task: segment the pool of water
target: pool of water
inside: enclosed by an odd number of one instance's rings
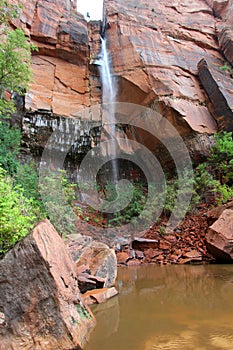
[[[233,349],[233,265],[166,266],[162,267],[153,265],[139,267],[123,268],[119,269],[117,285],[119,296],[115,297],[104,304],[93,307],[93,311],[96,317],[97,325],[91,335],[89,342],[84,350],[200,350]]]

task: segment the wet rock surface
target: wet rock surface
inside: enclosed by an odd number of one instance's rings
[[[75,264],[70,257],[63,241],[48,220],[44,220],[37,225],[29,235],[8,252],[0,262],[0,310],[1,314],[0,331],[0,350],[39,349],[51,350],[58,349],[81,349],[85,342],[95,322],[92,313],[87,309],[82,300],[77,281]]]

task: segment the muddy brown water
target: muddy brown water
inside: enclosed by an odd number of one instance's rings
[[[233,350],[233,265],[166,266],[162,267],[150,265],[139,267],[123,268],[119,269],[117,285],[119,296],[115,297],[104,304],[95,306],[92,308],[97,320],[97,325],[91,335],[89,342],[84,350],[217,350]]]

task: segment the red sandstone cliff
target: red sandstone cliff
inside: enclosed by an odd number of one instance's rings
[[[194,2],[187,0],[176,0],[172,1],[162,0],[137,1],[105,0],[105,5],[107,17],[107,36],[115,73],[118,77],[119,85],[119,100],[152,106],[156,104],[162,114],[169,118],[183,136],[190,135],[191,131],[211,134],[220,128],[232,130],[233,126],[233,96],[232,79],[229,74],[221,69],[227,59],[232,63],[233,55],[233,38],[232,34],[233,10],[233,0],[198,0]],[[201,85],[198,76],[199,74],[206,93]],[[202,63],[198,64],[203,59]]]
[[[22,5],[22,12],[19,20],[14,24],[21,27],[25,32],[33,41],[39,50],[32,57],[33,82],[30,90],[26,97],[26,109],[31,110],[44,110],[52,113],[56,115],[71,116],[75,114],[82,106],[89,106],[100,101],[100,95],[99,82],[94,73],[90,73],[89,64],[90,55],[96,54],[99,48],[99,42],[100,22],[87,23],[82,15],[76,12],[76,1],[66,0],[36,0],[28,1],[24,0],[16,1],[11,1]]]
[[[211,141],[211,135],[219,129],[232,130],[233,107],[232,80],[230,73],[221,69],[227,60],[232,63],[233,58],[233,0],[198,0],[194,3],[187,0],[143,0],[139,1],[127,0],[105,0],[108,45],[112,57],[114,73],[118,78],[119,101],[130,102],[155,108],[175,125],[180,133],[186,140],[192,155],[203,154]],[[100,84],[97,70],[91,63],[99,50],[99,40],[100,22],[86,22],[81,14],[75,11],[75,1],[67,0],[19,0],[23,7],[21,18],[15,25],[23,28],[39,48],[39,52],[32,56],[33,82],[30,90],[26,97],[26,110],[44,111],[56,116],[73,116],[85,106],[91,106],[100,102],[101,98]],[[142,134],[141,138],[147,146],[155,142]]]

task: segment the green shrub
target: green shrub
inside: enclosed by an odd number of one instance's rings
[[[227,62],[225,62],[223,66],[220,67],[220,70],[230,73],[231,76],[233,73],[233,69],[229,63]]]
[[[22,238],[26,236],[36,220],[38,213],[34,204],[33,200],[26,198],[23,194],[23,189],[20,185],[14,186],[13,181],[4,169],[0,168],[0,254],[4,253],[10,248],[18,241]]]
[[[18,165],[15,173],[14,176],[15,183],[23,187],[24,195],[28,198],[32,198],[38,201],[40,200],[40,195],[38,189],[38,176],[35,164],[32,162],[28,163],[24,164],[18,163]]]
[[[214,179],[210,172],[207,171],[208,165],[207,167],[207,163],[201,163],[195,170],[195,180],[194,185],[196,193],[200,196],[199,197],[200,201],[205,201],[207,195],[209,194],[213,194],[217,192],[217,187],[220,183],[218,181]]]
[[[9,123],[1,121],[0,122],[0,141],[1,145],[0,150],[0,165],[5,169],[6,169],[9,174],[12,175],[16,173],[19,162],[17,158],[20,149],[21,133],[19,129],[14,127],[10,127]]]
[[[64,236],[70,233],[72,233],[76,231],[75,224],[77,218],[74,213],[72,207],[72,203],[75,198],[74,184],[71,184],[67,178],[65,171],[62,170],[55,172],[48,170],[44,172],[39,185],[39,189],[46,212],[51,222],[56,228],[60,235]]]
[[[215,135],[215,145],[211,148],[209,157],[206,162],[199,165],[195,170],[195,190],[199,195],[201,200],[204,202],[206,195],[210,194],[214,195],[217,203],[219,204],[227,202],[229,199],[233,198],[233,187],[232,189],[233,181],[233,144],[232,133],[228,132],[220,132]]]
[[[211,148],[210,155],[208,159],[207,163],[212,169],[212,171],[216,179],[220,181],[222,185],[223,184],[233,185],[233,141],[231,132],[220,132],[215,135],[215,145]]]
[[[117,203],[116,212],[112,214],[107,215],[109,219],[109,226],[117,226],[122,224],[126,224],[132,221],[132,219],[140,215],[141,211],[143,210],[146,198],[142,184],[135,184],[135,186],[127,186],[125,191],[121,192],[121,196],[117,197],[116,186],[108,183],[105,187],[104,194],[105,192],[105,203],[100,210],[105,210],[106,208],[111,207],[111,202],[117,199]],[[131,198],[132,195],[132,200]]]

